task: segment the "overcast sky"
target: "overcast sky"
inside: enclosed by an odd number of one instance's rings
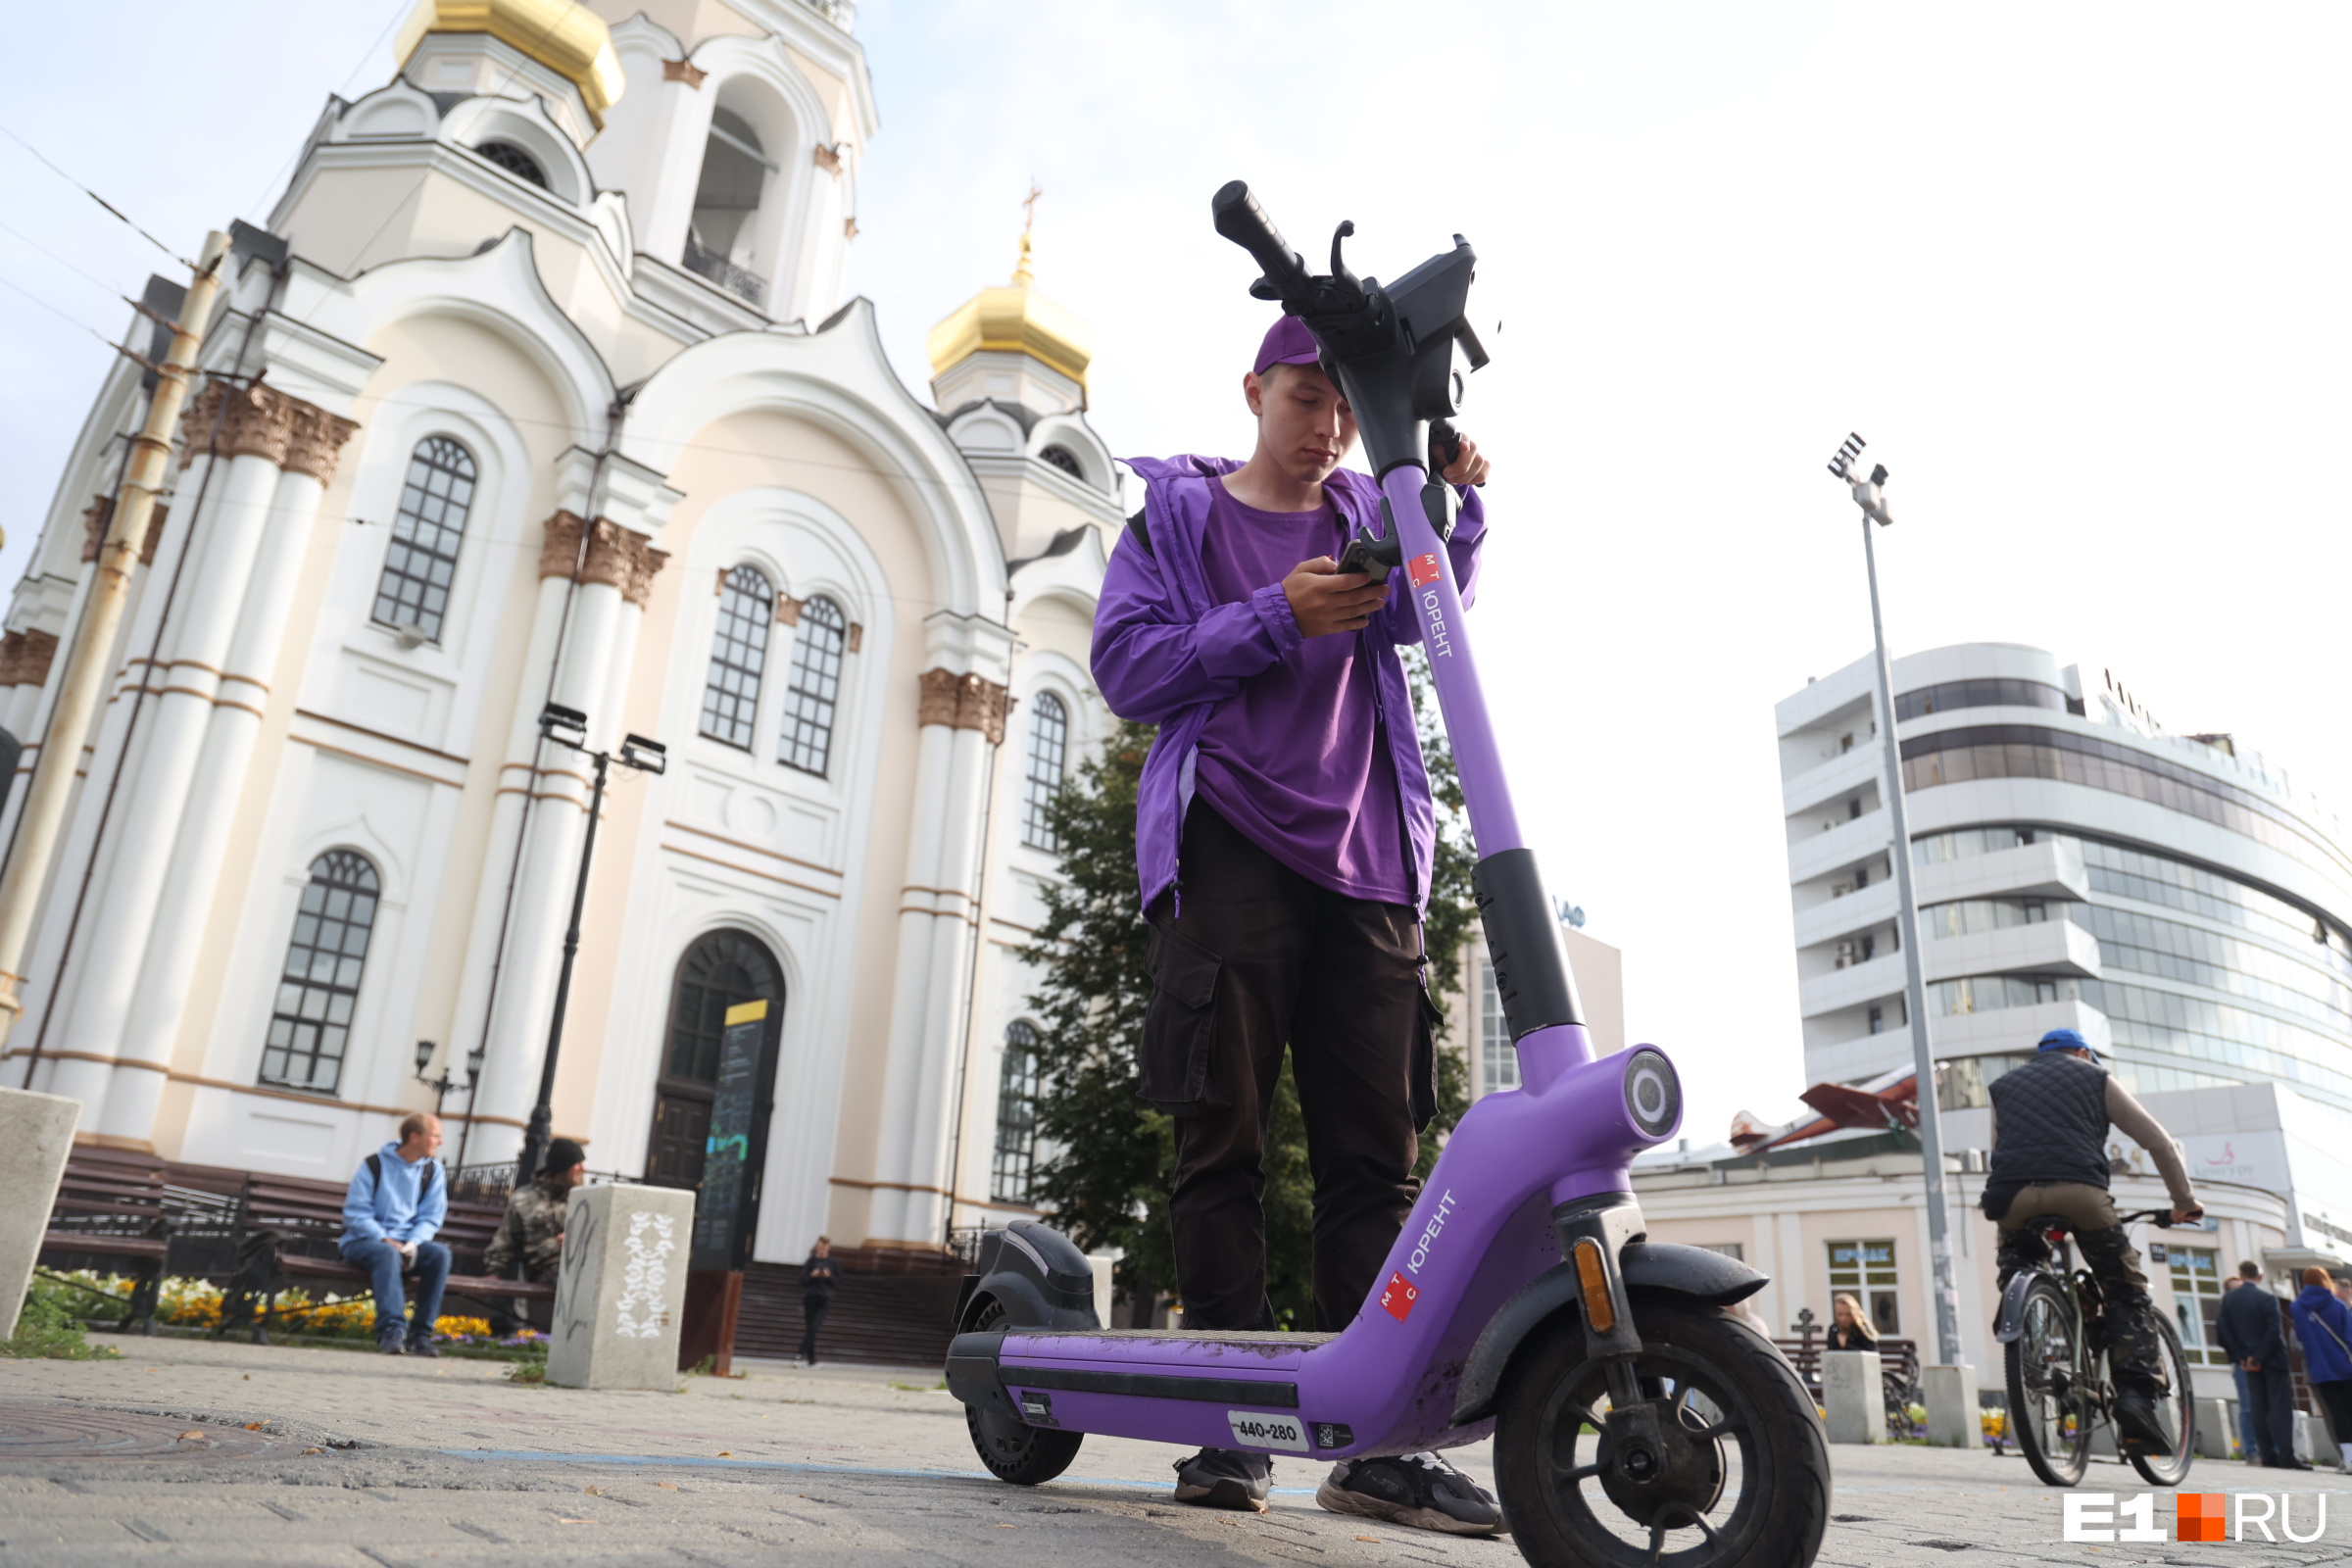
[[[859,17],[884,124],[867,157],[852,288],[876,300],[895,364],[919,386],[927,327],[1010,266],[1029,178],[1039,181],[1038,283],[1097,327],[1092,416],[1117,453],[1248,452],[1238,380],[1271,309],[1246,297],[1251,267],[1208,228],[1208,195],[1243,176],[1310,260],[1347,217],[1356,270],[1393,277],[1462,231],[1483,257],[1473,308],[1495,363],[1476,378],[1463,420],[1496,460],[1486,587],[1472,616],[1524,821],[1554,884],[1625,956],[1630,1035],[1668,1047],[1684,1068],[1694,1142],[1719,1140],[1735,1108],[1787,1116],[1803,1082],[1772,704],[1868,650],[1856,511],[1821,466],[1850,428],[1893,470],[1880,561],[1896,654],[1961,641],[2021,641],[2116,673],[2176,732],[2230,730],[2326,797],[2352,775],[2338,678],[2348,560],[2337,461],[2347,416],[2347,32],[2342,7],[1264,4],[1233,0],[864,0]],[[27,11],[0,67],[0,120],[186,254],[236,215],[259,220],[327,92],[380,84],[404,0],[253,0],[212,11],[130,1]],[[15,451],[0,480],[0,582],[14,581],[110,351],[22,294],[0,288],[0,406]],[[158,253],[1,140],[0,278],[112,337]]]

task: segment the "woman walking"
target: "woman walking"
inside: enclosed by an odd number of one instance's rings
[[[2352,1313],[2334,1292],[2330,1276],[2324,1267],[2307,1267],[2302,1276],[2303,1289],[2292,1304],[2292,1313],[2304,1349],[2307,1377],[2339,1449],[2339,1468],[2352,1475]]]

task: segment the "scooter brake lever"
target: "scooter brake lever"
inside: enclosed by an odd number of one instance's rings
[[[1401,541],[1395,533],[1385,538],[1375,537],[1365,529],[1352,538],[1337,564],[1339,572],[1362,572],[1376,581],[1385,580],[1389,573],[1401,564]]]
[[[1432,421],[1429,429],[1432,463],[1431,477],[1440,477],[1458,461],[1461,453],[1462,436],[1446,418]]]

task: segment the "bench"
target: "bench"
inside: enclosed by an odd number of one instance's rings
[[[253,1344],[267,1343],[266,1320],[276,1314],[275,1296],[294,1285],[316,1282],[347,1296],[368,1290],[368,1276],[339,1256],[346,1185],[309,1179],[256,1174],[247,1177],[238,1200],[238,1261],[225,1293],[220,1333],[249,1325]],[[452,1250],[452,1269],[444,1293],[488,1304],[509,1299],[553,1299],[552,1286],[480,1274],[481,1258],[503,1217],[504,1205],[470,1199],[453,1200],[436,1240]]]
[[[1908,1427],[1908,1405],[1923,1401],[1917,1342],[1883,1336],[1874,1347],[1882,1358],[1882,1387],[1890,1426]],[[1773,1342],[1784,1353],[1817,1402],[1822,1397],[1821,1357],[1826,1347],[1823,1339],[1809,1334],[1801,1339],[1777,1339]]]
[[[93,1292],[126,1303],[126,1311],[114,1328],[126,1333],[135,1322],[150,1336],[172,1229],[165,1208],[167,1194],[163,1162],[153,1156],[81,1146],[70,1154],[42,1240],[39,1261],[57,1270],[88,1269],[131,1275],[135,1283],[128,1298]]]

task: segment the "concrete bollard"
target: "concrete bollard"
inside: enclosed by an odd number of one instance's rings
[[[2295,1416],[2294,1448],[2296,1456],[2313,1465],[2332,1469],[2342,1465],[2341,1451],[2331,1436],[2322,1416],[2296,1411]]]
[[[2234,1429],[2233,1401],[2218,1397],[2207,1397],[2195,1399],[2195,1419],[2194,1451],[2198,1456],[2225,1460],[2231,1457],[2231,1435]]]
[[[692,1192],[660,1187],[601,1185],[574,1189],[570,1197],[546,1373],[548,1383],[576,1389],[674,1389],[696,1196]]]
[[[8,1201],[0,1207],[0,1340],[13,1337],[56,1199],[80,1108],[79,1100],[0,1088],[0,1193],[8,1194]]]
[[[1976,1370],[1969,1363],[1953,1365],[1927,1364],[1921,1371],[1925,1394],[1927,1442],[1933,1446],[1975,1449],[1984,1443]]]
[[[1093,1274],[1094,1290],[1094,1303],[1099,1326],[1107,1330],[1112,1326],[1113,1273],[1114,1258],[1108,1253],[1086,1254]]]
[[[1882,1356],[1877,1351],[1825,1351],[1821,1357],[1823,1400],[1827,1413],[1827,1433],[1830,1443],[1870,1445],[1887,1443]]]

